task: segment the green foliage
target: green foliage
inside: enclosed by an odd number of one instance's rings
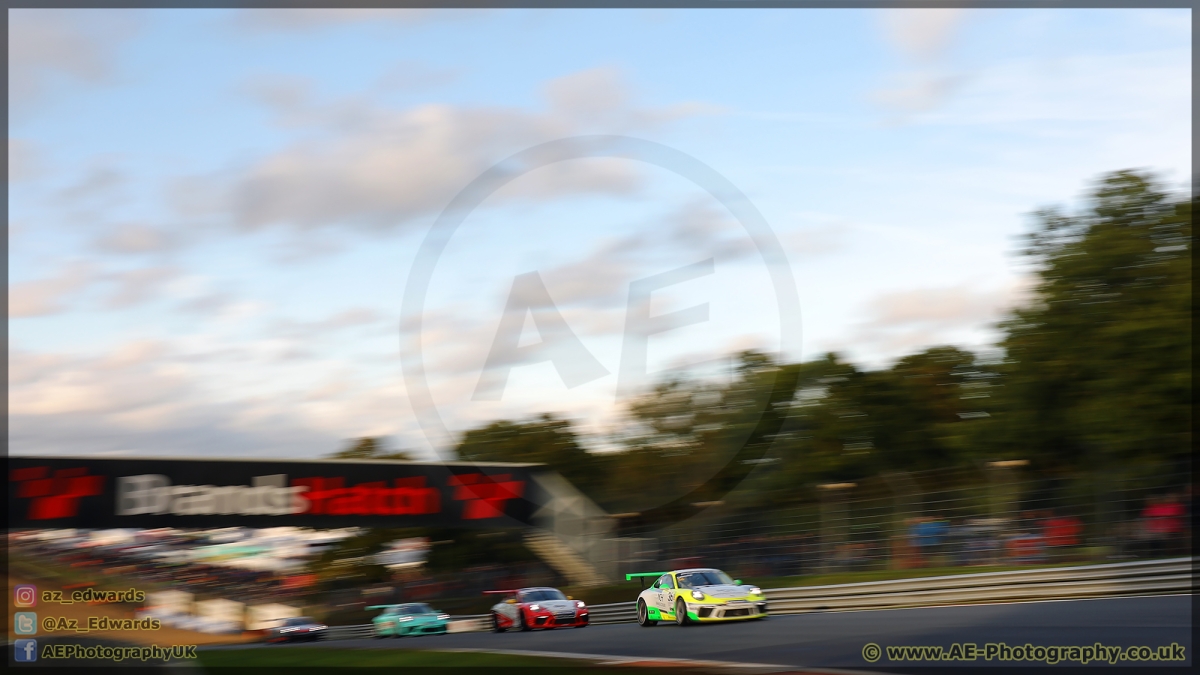
[[[1026,252],[1040,275],[1032,304],[1015,312],[1005,326],[1003,425],[994,445],[1010,452],[1020,451],[1051,471],[1080,465],[1109,466],[1149,463],[1165,465],[1184,461],[1191,449],[1191,201],[1172,201],[1148,176],[1120,171],[1101,180],[1087,211],[1072,218],[1052,209],[1039,213],[1040,226],[1030,237]]]
[[[498,421],[466,433],[455,450],[459,460],[487,462],[537,463],[550,465],[586,494],[599,495],[603,483],[602,458],[588,452],[579,444],[570,422],[550,415],[543,416],[526,422]]]
[[[954,346],[937,346],[903,358],[887,369],[863,370],[834,354],[803,364],[778,364],[766,355],[750,352],[739,355],[726,383],[674,376],[629,404],[615,452],[587,452],[569,421],[548,415],[525,421],[497,421],[465,434],[456,452],[464,460],[543,463],[551,466],[610,512],[678,513],[696,502],[724,499],[734,486],[742,486],[732,498],[744,509],[813,501],[815,483],[858,480],[888,472],[975,466],[992,459],[1026,459],[1044,477],[1120,467],[1125,474],[1179,469],[1189,456],[1191,439],[1191,201],[1171,197],[1147,175],[1120,171],[1102,178],[1083,213],[1071,216],[1056,208],[1039,211],[1024,253],[1036,277],[1031,300],[1001,324],[1003,358],[992,363]]]
[[[381,439],[369,437],[363,437],[350,442],[346,448],[329,456],[335,459],[358,459],[383,460],[412,461],[412,457],[407,453],[402,451],[386,451]]]
[[[909,471],[952,466],[971,461],[971,431],[983,418],[973,400],[962,398],[980,389],[994,373],[976,363],[975,354],[943,345],[901,359],[890,370],[862,371],[831,353],[819,361],[806,364],[799,370],[797,391],[784,432],[775,439],[773,453],[780,461],[771,480],[761,488],[771,490],[776,501],[795,501],[805,496],[795,488],[808,483],[847,481],[889,471]]]

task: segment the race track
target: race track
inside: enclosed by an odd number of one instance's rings
[[[1191,596],[1162,596],[836,613],[814,613],[773,617],[766,621],[681,627],[666,623],[649,629],[632,624],[602,625],[525,633],[469,633],[402,639],[328,641],[319,644],[328,647],[398,649],[466,649],[511,650],[769,664],[792,667],[837,668],[879,672],[894,670],[901,664],[889,662],[886,652],[875,664],[865,661],[862,654],[867,642],[887,646],[939,645],[947,648],[954,643],[1005,643],[1011,646],[1087,646],[1098,642],[1113,646],[1147,646],[1154,648],[1174,642],[1185,647],[1186,662],[1165,664],[1120,663],[1125,666],[1154,665],[1186,666],[1191,664]],[[1043,665],[979,660],[972,663],[944,664],[962,666]],[[312,648],[307,645],[255,645],[265,649]],[[930,664],[905,663],[906,670]]]

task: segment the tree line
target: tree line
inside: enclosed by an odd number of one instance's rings
[[[1123,170],[1101,177],[1077,214],[1053,207],[1036,212],[1021,254],[1036,278],[1028,302],[1012,311],[999,325],[1001,338],[987,356],[951,345],[930,347],[881,369],[864,369],[835,352],[805,363],[781,363],[755,351],[738,354],[733,375],[724,383],[675,375],[629,403],[618,451],[592,452],[569,420],[550,414],[522,420],[500,420],[465,432],[453,453],[461,460],[547,463],[612,514],[653,508],[660,512],[722,498],[737,485],[747,507],[784,505],[811,500],[815,484],[860,479],[886,472],[946,469],[1005,459],[1028,460],[1028,471],[1050,478],[1102,472],[1175,472],[1187,470],[1191,446],[1191,198],[1171,193],[1151,174]],[[338,456],[382,456],[374,442],[361,441]]]

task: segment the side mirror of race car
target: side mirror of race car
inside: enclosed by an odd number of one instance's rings
[[[514,598],[510,598],[505,601],[505,602],[509,604],[516,604],[516,599]]]
[[[735,580],[734,583],[734,585],[740,585],[743,583],[739,580]]]
[[[567,598],[568,600],[572,600],[574,599],[573,596],[569,596],[568,594]]]

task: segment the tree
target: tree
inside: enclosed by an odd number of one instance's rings
[[[359,459],[382,460],[413,461],[411,455],[403,451],[387,451],[383,444],[382,439],[370,437],[364,437],[353,440],[343,450],[333,453],[330,457],[336,459]]]
[[[993,374],[978,363],[974,354],[951,346],[938,346],[901,359],[889,369],[863,371],[834,354],[797,366],[796,396],[789,407],[789,418],[771,453],[780,463],[773,471],[773,499],[788,501],[805,497],[796,487],[817,482],[855,481],[885,471],[907,471],[950,467],[970,461],[972,429],[985,418],[976,402],[963,396],[974,396]]]
[[[1104,176],[1092,196],[1088,210],[1074,217],[1053,208],[1041,211],[1025,252],[1039,277],[1032,304],[1016,311],[1004,326],[1003,420],[994,446],[1027,456],[1051,472],[1083,466],[1181,465],[1191,449],[1191,201],[1170,198],[1148,175],[1125,171]]]
[[[459,460],[478,461],[546,464],[594,499],[600,495],[605,476],[601,468],[602,460],[589,452],[580,444],[570,422],[549,414],[526,421],[498,421],[465,433],[454,452]]]

